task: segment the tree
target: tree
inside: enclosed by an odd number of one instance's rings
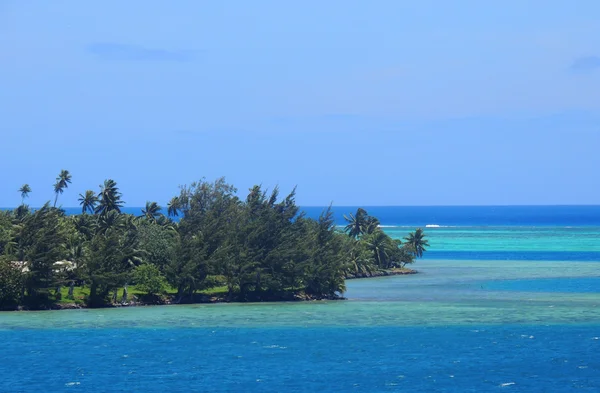
[[[106,233],[109,229],[113,229],[117,230],[124,231],[127,226],[127,223],[123,215],[119,214],[116,210],[112,210],[101,215],[97,218],[96,233],[101,234]]]
[[[132,216],[120,215],[114,210],[98,218],[118,217],[108,223],[105,229],[97,232],[89,243],[88,251],[85,255],[85,273],[91,283],[90,290],[90,305],[103,305],[110,291],[127,284],[130,280],[132,270],[137,266],[143,263],[142,257],[143,251],[139,249],[138,233]]]
[[[357,238],[361,236],[364,232],[367,221],[368,215],[366,211],[362,208],[358,208],[354,216],[351,212],[348,216],[344,215],[344,218],[348,223],[345,228],[345,232],[347,232],[350,237]]]
[[[137,231],[139,243],[139,249],[144,250],[144,259],[146,263],[154,265],[164,273],[168,267],[175,260],[177,253],[177,248],[179,240],[179,236],[177,230],[173,227],[161,225],[151,221],[142,220],[137,227]]]
[[[62,194],[71,182],[72,177],[68,170],[67,170],[62,169],[58,177],[56,178],[56,182],[54,185],[55,198],[54,205],[52,206],[56,207],[57,202],[59,194]]]
[[[145,217],[151,221],[155,221],[156,219],[160,214],[160,210],[162,210],[162,208],[155,202],[146,202],[146,204],[145,209],[142,209],[142,217]]]
[[[151,264],[143,264],[135,268],[133,274],[133,278],[136,285],[139,290],[150,295],[154,295],[162,293],[166,286],[166,281],[160,270],[155,266]]]
[[[173,197],[168,204],[168,215],[172,217],[178,216],[179,214],[179,210],[181,210],[181,205],[179,197]]]
[[[367,248],[372,252],[375,263],[378,267],[382,269],[386,269],[390,267],[390,252],[393,248],[392,239],[386,234],[383,231],[379,230],[365,237],[364,240]]]
[[[397,247],[393,254],[393,258],[394,262],[401,268],[405,267],[406,264],[411,264],[415,262],[415,254],[413,249],[411,245],[407,244],[401,245],[401,240],[395,239]]]
[[[127,282],[128,278],[128,266],[124,266],[122,262],[124,255],[120,242],[122,234],[117,230],[110,230],[104,233],[95,235],[89,245],[89,251],[86,256],[85,263],[85,273],[90,283],[90,293],[89,304],[93,306],[105,304],[106,298],[111,289],[115,289]]]
[[[15,246],[13,235],[16,225],[13,224],[13,219],[9,211],[0,211],[0,257],[3,255],[10,254],[14,249],[14,244]]]
[[[18,190],[21,194],[22,200],[22,206],[24,203],[24,199],[28,197],[32,190],[28,184],[25,184],[21,186],[22,187]]]
[[[66,246],[68,233],[65,216],[62,211],[50,208],[47,202],[44,206],[25,218],[20,236],[20,243],[19,247],[23,258],[18,260],[25,261],[29,270],[25,281],[28,294],[33,297],[40,295],[42,299],[48,296],[47,288],[52,288],[58,283],[54,268],[55,263],[62,260],[66,257]]]
[[[203,240],[201,232],[194,235],[186,234],[181,237],[176,238],[175,251],[174,257],[165,269],[169,283],[177,289],[178,303],[186,294],[190,299],[206,278],[209,270],[209,266],[206,249],[206,244]]]
[[[372,216],[368,216],[365,221],[364,227],[363,230],[363,235],[367,235],[375,233],[376,231],[380,231],[380,222],[377,218]]]
[[[23,279],[23,275],[19,267],[8,261],[4,261],[0,260],[0,310],[18,305],[22,291]]]
[[[350,275],[357,277],[361,277],[370,276],[376,269],[372,253],[366,248],[365,242],[355,240],[350,238],[346,238],[344,248],[345,246],[346,258],[346,272]]]
[[[169,201],[168,216],[181,216],[177,223],[161,213],[157,202],[147,202],[140,217],[120,212],[123,204],[116,181],[107,179],[96,194],[90,190],[78,195],[82,214],[72,217],[48,203],[39,210],[30,210],[24,203],[12,212],[0,212],[0,260],[7,263],[0,266],[0,303],[12,305],[24,301],[31,306],[47,306],[48,302],[57,301],[61,286],[68,283],[72,299],[75,285],[90,285],[89,305],[102,306],[117,299],[116,292],[132,282],[149,294],[162,293],[166,281],[178,291],[179,298],[193,300],[196,290],[226,286],[229,300],[253,301],[294,299],[300,296],[313,298],[334,297],[345,291],[345,276],[368,276],[377,270],[401,266],[414,261],[417,253],[412,244],[393,239],[380,229],[378,220],[361,208],[347,217],[346,235],[336,227],[331,208],[325,210],[318,220],[307,218],[295,203],[295,189],[284,198],[277,187],[268,192],[258,185],[251,188],[245,199],[240,199],[235,188],[222,178],[212,182],[202,180],[180,188],[180,194]],[[55,185],[56,199],[70,182],[68,171],[62,171]],[[27,184],[21,188],[23,201],[31,190]],[[422,235],[421,252],[429,245]]]
[[[404,238],[406,242],[412,249],[417,257],[421,258],[429,245],[428,240],[424,239],[427,238],[422,229],[418,228],[415,232],[409,233],[409,235]]]
[[[99,200],[95,193],[91,190],[86,190],[84,194],[79,194],[78,200],[82,209],[82,214],[86,214],[88,212],[91,214],[93,214],[97,205]]]
[[[100,186],[100,192],[97,197],[98,199],[98,204],[95,209],[95,214],[105,214],[111,211],[116,211],[114,212],[120,213],[124,203],[121,199],[122,194],[120,193],[115,180],[109,179],[104,181],[104,184]]]
[[[313,220],[307,223],[312,245],[309,258],[306,265],[306,271],[304,279],[306,283],[306,292],[318,296],[335,296],[337,292],[341,293],[345,292],[344,256],[342,252],[343,246],[341,239],[335,229],[335,224],[330,206],[321,215],[317,221]]]

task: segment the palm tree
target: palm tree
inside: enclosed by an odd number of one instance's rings
[[[68,188],[68,184],[72,183],[71,182],[72,177],[68,170],[66,170],[62,169],[58,177],[56,178],[56,182],[54,185],[54,190],[55,194],[56,194],[54,203],[54,207],[56,207],[58,196],[64,192],[64,189]]]
[[[373,264],[373,258],[365,247],[361,244],[362,242],[357,242],[353,240],[350,241],[356,242],[351,247],[347,255],[347,272],[357,277],[364,276],[370,276],[375,269],[375,267]]]
[[[82,208],[82,214],[85,214],[87,212],[93,214],[97,205],[99,200],[95,193],[91,190],[86,190],[84,194],[79,194],[79,201]]]
[[[160,215],[159,211],[163,209],[155,202],[146,202],[146,204],[145,209],[142,209],[142,217],[146,216],[145,217],[150,220],[153,221]]]
[[[126,229],[129,223],[124,215],[120,215],[115,209],[107,211],[98,218],[97,229],[97,234],[105,234],[111,229],[118,231],[122,231]]]
[[[367,247],[373,254],[374,259],[377,266],[381,268],[389,268],[389,254],[392,249],[393,245],[389,236],[382,231],[377,231],[372,234],[365,236],[365,243]]]
[[[368,216],[366,217],[365,223],[363,227],[363,234],[368,235],[368,234],[372,234],[377,231],[380,231],[379,224],[380,226],[380,222],[376,217]]]
[[[356,213],[354,216],[351,212],[348,216],[344,215],[344,219],[349,223],[346,225],[345,230],[350,237],[356,238],[360,237],[364,232],[367,221],[368,214],[364,209],[358,208]]]
[[[94,217],[92,217],[86,214],[79,215],[74,215],[70,217],[74,226],[78,233],[82,235],[86,240],[92,240],[93,235],[97,228],[98,220]]]
[[[408,244],[414,252],[417,257],[421,258],[426,250],[427,251],[425,247],[429,247],[428,240],[425,239],[426,235],[424,234],[423,230],[419,228],[415,232],[409,233],[409,235],[404,238],[406,244]]]
[[[95,207],[95,213],[100,214],[104,214],[110,211],[115,211],[119,214],[124,203],[121,199],[121,194],[119,190],[115,181],[110,179],[104,181],[104,184],[100,186],[101,191],[98,195],[99,204]]]
[[[173,197],[168,204],[168,215],[174,217],[179,215],[179,210],[181,209],[181,205],[179,197]]]
[[[21,194],[22,200],[22,204],[24,204],[24,199],[27,198],[28,198],[29,193],[32,191],[29,185],[27,184],[25,184],[21,186],[22,187],[18,190]]]

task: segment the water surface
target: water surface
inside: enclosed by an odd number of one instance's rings
[[[433,224],[462,225],[427,229],[432,251],[414,266],[421,274],[347,281],[347,301],[283,303],[215,304],[0,314],[0,392],[126,391],[133,392],[194,391],[318,391],[327,392],[350,391],[478,392],[495,391],[527,392],[600,391],[600,209],[596,207],[520,207],[506,208],[485,207],[479,208],[424,208],[402,220],[395,216],[405,208],[380,208],[386,230],[393,237],[401,238],[415,225]]]

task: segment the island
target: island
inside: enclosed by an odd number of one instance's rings
[[[347,223],[345,227],[336,226],[331,207],[325,209],[317,219],[308,218],[295,203],[296,189],[280,199],[278,187],[268,192],[258,185],[251,188],[245,199],[238,197],[236,188],[221,178],[211,182],[202,180],[180,187],[179,194],[171,199],[164,215],[157,202],[147,202],[139,217],[122,212],[124,202],[116,182],[111,179],[104,181],[98,192],[88,190],[79,195],[81,214],[69,215],[55,204],[71,182],[70,171],[62,170],[54,185],[54,202],[32,210],[25,202],[32,190],[27,183],[20,188],[21,206],[0,212],[0,310],[50,309],[228,301],[242,302],[343,299],[346,279],[416,272],[405,267],[422,256],[428,246],[425,234],[418,228],[403,239],[393,239],[382,230],[379,221],[362,208],[344,217]]]

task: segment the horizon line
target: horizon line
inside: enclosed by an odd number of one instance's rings
[[[303,208],[326,208],[330,206],[340,208],[354,208],[358,207],[371,208],[381,208],[400,207],[411,208],[434,207],[600,207],[600,204],[488,204],[478,204],[474,205],[466,204],[456,204],[448,205],[442,204],[420,205],[332,205],[334,204],[326,205],[303,205],[299,204],[296,206]],[[58,209],[81,209],[81,206],[59,206]],[[13,207],[0,207],[0,210],[4,210],[15,209],[21,205]],[[123,208],[144,208],[145,206],[141,205],[139,206],[123,206]],[[28,206],[34,209],[40,208],[43,206]]]

